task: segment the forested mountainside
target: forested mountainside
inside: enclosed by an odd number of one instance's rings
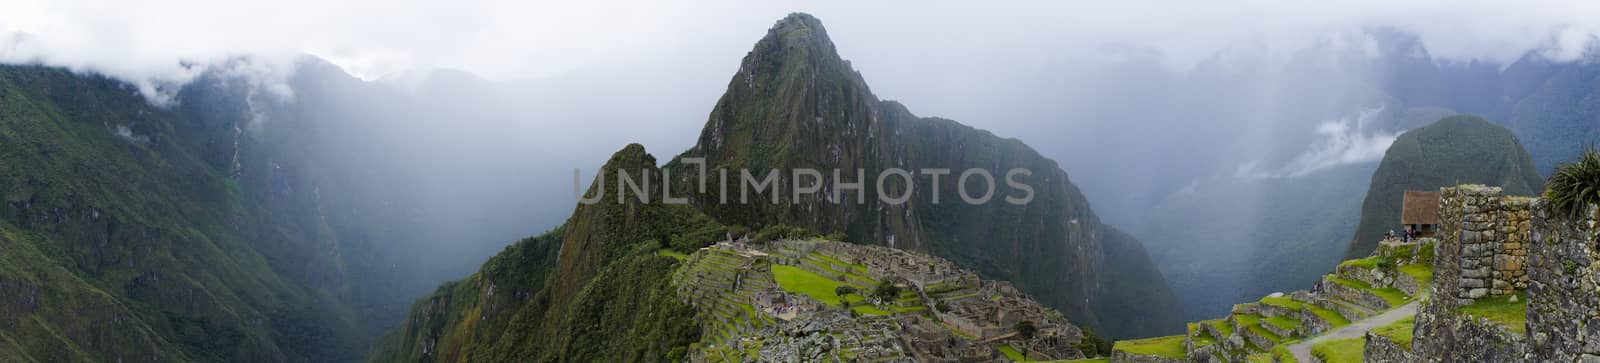
[[[654,183],[644,191],[652,198],[644,202],[631,195],[619,204],[610,199],[590,205],[579,205],[563,227],[516,243],[485,263],[482,270],[465,280],[444,284],[436,293],[414,304],[409,317],[376,346],[370,361],[641,361],[682,360],[689,344],[701,338],[696,313],[671,287],[669,279],[679,261],[658,253],[665,245],[662,241],[702,241],[698,246],[683,245],[679,250],[691,250],[722,237],[721,226],[688,206],[663,203],[662,184]],[[614,176],[596,180],[587,190],[592,195],[603,190],[618,191],[624,181],[615,177],[617,169],[636,174],[648,170],[659,174],[655,159],[636,143],[616,153],[599,172]]]
[[[696,145],[679,157],[704,157],[708,163],[707,185],[718,185],[716,170],[728,170],[730,181],[746,168],[754,175],[803,168],[821,170],[820,192],[796,203],[722,203],[721,191],[712,187],[705,193],[683,193],[710,215],[730,225],[793,224],[825,233],[844,233],[853,241],[930,252],[995,279],[1011,281],[1050,306],[1063,310],[1074,322],[1094,327],[1111,336],[1148,335],[1171,329],[1181,317],[1175,298],[1137,241],[1100,222],[1081,193],[1057,164],[1016,139],[1006,139],[947,119],[918,117],[898,102],[878,100],[859,73],[841,58],[818,19],[799,13],[781,21],[748,53],[709,117]],[[954,170],[935,187],[930,177],[917,175],[910,202],[895,206],[879,201],[876,177],[891,167],[915,172],[926,167]],[[991,202],[975,205],[962,202],[955,187],[957,174],[970,168],[986,169],[999,185]],[[1030,204],[1014,206],[1002,198],[1019,194],[1004,187],[1006,173],[1015,168],[1028,169],[1033,174],[1021,177],[1037,192]],[[678,162],[666,166],[677,180],[673,185],[687,192],[700,184],[699,166]],[[842,203],[829,202],[838,169],[844,182],[863,181],[861,191],[842,191]],[[1134,301],[1102,298],[1123,292],[1143,297]],[[795,187],[786,175],[779,183],[780,196]],[[982,183],[968,184],[969,196],[982,195]],[[902,193],[904,185],[886,182],[891,196]],[[728,200],[738,200],[737,190],[729,188]]]
[[[559,212],[526,207],[540,202],[573,200],[559,178],[532,178],[556,160],[503,131],[501,96],[459,92],[470,79],[437,74],[418,84],[416,92],[358,79],[319,59],[303,56],[278,90],[246,71],[250,58],[203,68],[193,82],[172,88],[172,103],[156,105],[125,81],[57,68],[22,65],[3,66],[6,140],[3,153],[4,238],[22,245],[3,254],[18,261],[0,287],[19,291],[13,317],[18,327],[33,325],[32,332],[14,334],[17,356],[45,360],[117,360],[351,361],[364,357],[371,339],[403,316],[413,300],[444,282],[469,273],[508,241],[556,224]],[[83,318],[26,318],[62,307],[76,306]]]
[[[1370,185],[1361,208],[1361,219],[1346,255],[1351,259],[1371,255],[1386,231],[1401,232],[1400,217],[1404,191],[1436,191],[1442,187],[1463,184],[1479,184],[1501,187],[1507,195],[1533,196],[1544,189],[1532,159],[1512,131],[1476,116],[1460,115],[1445,118],[1427,126],[1411,130],[1401,135],[1391,144],[1378,168],[1372,175]]]
[[[360,325],[346,299],[349,291],[339,245],[316,207],[319,197],[294,170],[258,161],[266,155],[238,132],[249,119],[245,113],[220,113],[194,98],[196,93],[182,94],[183,106],[169,109],[153,107],[130,86],[120,81],[38,66],[0,66],[0,196],[0,311],[0,360],[49,361],[323,361],[352,359],[361,353]]]
[[[1013,281],[1022,291],[1064,312],[1070,322],[1098,328],[1110,335],[1138,335],[1177,329],[1180,318],[1175,299],[1137,240],[1100,223],[1057,165],[1021,144],[947,120],[918,118],[897,103],[876,100],[857,73],[838,57],[819,21],[807,14],[794,14],[778,22],[747,57],[702,132],[699,144],[662,168],[640,146],[632,144],[612,157],[590,188],[589,193],[608,192],[598,204],[580,204],[563,228],[510,246],[469,279],[444,285],[434,295],[418,302],[405,322],[382,340],[371,360],[473,361],[531,357],[535,360],[643,359],[684,359],[691,342],[701,341],[701,322],[663,277],[679,266],[660,249],[689,252],[721,239],[728,231],[755,230],[840,235],[851,241],[927,252],[950,259],[989,278]],[[793,186],[783,181],[748,205],[720,204],[717,192],[697,194],[699,170],[681,157],[704,157],[712,170],[724,169],[737,176],[741,167],[761,175],[773,169],[813,168],[826,171],[824,185],[831,184],[831,169],[863,169],[870,176],[885,168],[986,168],[999,177],[1012,168],[1029,168],[1036,197],[1026,206],[1005,204],[999,194],[991,204],[965,205],[949,186],[940,190],[941,205],[931,203],[930,187],[917,180],[913,200],[903,208],[878,204],[875,183],[863,183],[866,203],[854,204],[856,195],[847,193],[839,204],[807,199],[793,205],[767,205],[771,193],[787,198]],[[671,176],[672,196],[690,196],[691,205],[663,204],[664,195],[652,193],[648,204],[629,195],[622,204],[611,203],[623,189],[617,169],[635,175]],[[652,344],[621,346],[605,342],[634,341],[647,336]],[[643,190],[666,192],[669,186],[651,182]]]

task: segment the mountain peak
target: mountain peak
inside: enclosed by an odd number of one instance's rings
[[[843,63],[820,20],[813,16],[805,13],[792,13],[775,23],[751,51],[751,55],[759,59],[780,60],[784,63],[791,61],[803,61],[807,63]]]

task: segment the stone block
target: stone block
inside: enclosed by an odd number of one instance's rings
[[[1467,296],[1471,299],[1475,299],[1480,298],[1484,296],[1487,296],[1489,292],[1487,288],[1476,288],[1469,290]]]

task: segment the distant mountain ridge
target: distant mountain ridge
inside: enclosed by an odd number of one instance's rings
[[[1506,195],[1533,196],[1543,189],[1543,183],[1529,154],[1511,131],[1477,116],[1459,115],[1444,118],[1432,124],[1403,133],[1391,144],[1378,168],[1372,174],[1370,185],[1362,205],[1360,221],[1346,254],[1348,259],[1371,255],[1386,231],[1402,232],[1400,221],[1402,194],[1407,190],[1436,191],[1442,187],[1464,184],[1480,184],[1502,187]]]

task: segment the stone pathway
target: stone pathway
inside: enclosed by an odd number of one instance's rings
[[[1416,315],[1419,302],[1413,301],[1400,307],[1366,319],[1360,320],[1305,341],[1289,345],[1288,349],[1300,363],[1310,363],[1314,361],[1311,352],[1314,345],[1321,342],[1362,337],[1370,330]]]

